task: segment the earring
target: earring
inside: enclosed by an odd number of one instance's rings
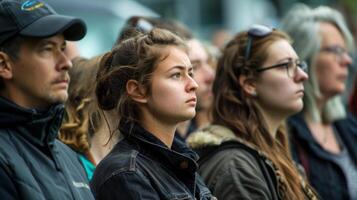
[[[250,94],[255,97],[257,96],[257,92],[255,91],[254,91]]]

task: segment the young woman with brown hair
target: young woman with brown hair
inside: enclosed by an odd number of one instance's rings
[[[200,162],[200,173],[213,194],[219,199],[312,199],[316,198],[313,192],[298,172],[290,157],[287,136],[283,128],[284,122],[286,118],[302,109],[303,105],[302,99],[304,90],[303,83],[308,77],[305,71],[307,66],[300,60],[291,46],[289,37],[284,33],[265,26],[255,25],[248,31],[239,33],[228,43],[223,52],[223,56],[219,59],[216,78],[213,87],[214,98],[213,105],[213,124],[194,134],[188,140],[189,144],[202,155]]]
[[[187,48],[181,39],[169,31],[155,28],[149,32],[123,41],[109,53],[104,56],[101,62],[97,77],[96,94],[100,108],[104,110],[115,110],[119,117],[117,121],[117,129],[123,137],[97,167],[91,183],[91,187],[96,199],[214,199],[197,174],[197,155],[182,142],[174,137],[177,126],[181,122],[193,118],[195,114],[197,84],[193,78],[193,69],[187,55]]]

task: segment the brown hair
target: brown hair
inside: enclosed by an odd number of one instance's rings
[[[99,67],[99,63],[100,57],[96,57],[89,60],[81,58],[77,58],[73,60],[73,67],[69,72],[71,79],[68,92],[69,96],[65,106],[66,112],[64,122],[60,130],[59,138],[66,144],[76,151],[82,153],[89,155],[90,142],[89,142],[95,131],[99,126],[101,119],[95,99],[94,87],[96,74]]]
[[[212,115],[213,119],[213,123],[225,126],[233,130],[236,136],[252,144],[258,149],[266,153],[268,157],[282,173],[281,177],[286,186],[283,193],[285,199],[304,199],[304,196],[300,181],[299,175],[290,156],[287,136],[282,126],[274,139],[268,131],[267,125],[255,102],[252,97],[245,93],[239,82],[239,77],[244,74],[249,80],[256,80],[258,75],[256,69],[262,66],[267,59],[268,55],[268,47],[273,43],[279,40],[285,40],[290,41],[290,39],[285,33],[275,30],[269,35],[261,38],[253,37],[250,58],[246,60],[244,59],[248,36],[247,32],[242,32],[236,35],[226,46],[221,57],[218,62],[217,74],[213,86],[214,97]]]
[[[119,118],[118,122],[118,126],[123,122],[138,122],[140,117],[138,108],[134,101],[128,96],[126,89],[126,83],[130,80],[136,80],[146,90],[146,94],[150,94],[150,81],[151,75],[155,68],[158,62],[165,58],[164,51],[165,47],[174,46],[182,48],[186,51],[187,49],[183,41],[176,35],[166,30],[155,28],[147,33],[140,33],[136,36],[123,41],[110,52],[104,55],[100,63],[100,67],[97,76],[96,94],[98,101],[99,107],[104,110],[109,110],[116,109]]]

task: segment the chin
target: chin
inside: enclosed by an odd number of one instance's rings
[[[302,111],[303,107],[303,101],[302,100],[298,100],[300,101],[296,103],[291,109],[291,113],[292,115],[297,113],[301,111]]]
[[[50,95],[48,99],[51,104],[64,103],[65,103],[68,98],[68,93],[66,92],[61,92],[61,93]]]
[[[195,117],[196,113],[197,112],[193,111],[191,112],[190,112],[186,114],[182,117],[183,119],[183,121],[185,121],[193,119]]]

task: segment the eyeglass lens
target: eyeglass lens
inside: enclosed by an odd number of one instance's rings
[[[299,68],[305,72],[307,72],[307,65],[306,63],[302,61],[303,62],[297,61],[291,61],[289,62],[288,62],[286,66],[287,72],[289,77],[294,77],[296,74],[298,70],[298,68]]]

